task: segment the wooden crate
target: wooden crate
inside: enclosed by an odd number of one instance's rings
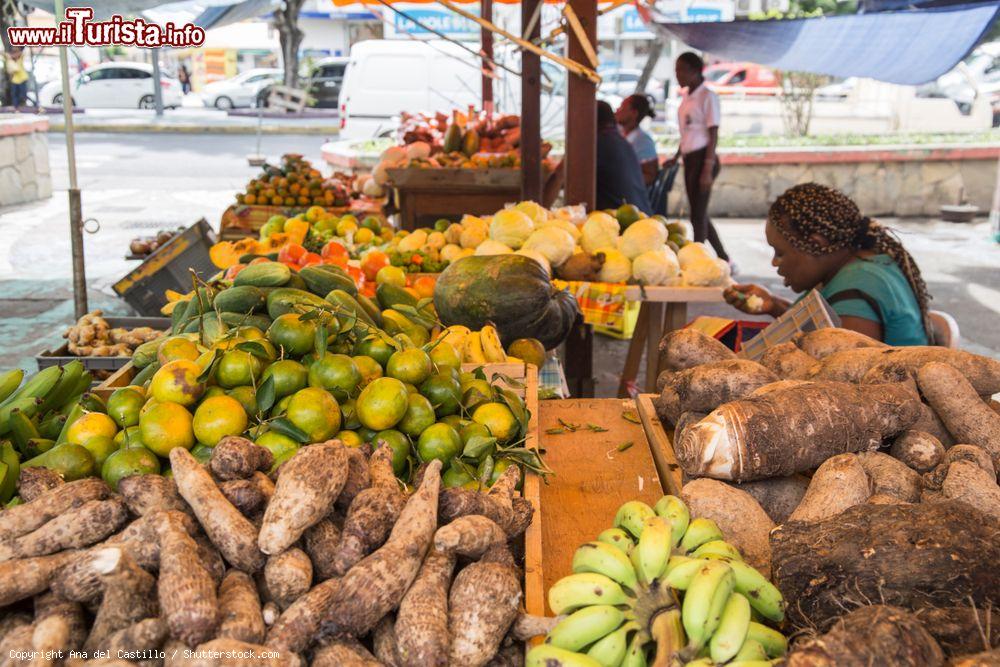
[[[127,364],[117,370],[110,376],[94,388],[91,391],[106,401],[116,389],[130,385],[137,372],[137,370],[130,359]]]
[[[274,215],[281,215],[289,217],[305,212],[310,206],[280,206],[235,204],[228,207],[223,213],[220,224],[220,237],[224,240],[233,240],[256,234],[265,223]],[[383,215],[383,205],[378,201],[364,199],[352,201],[350,205],[339,207],[324,207],[327,212],[337,216],[341,216],[351,213],[362,218],[368,215]]]
[[[682,471],[677,461],[673,447],[673,437],[672,430],[665,428],[656,414],[652,401],[657,396],[653,394],[640,394],[636,400],[637,408],[643,427],[659,475],[666,493],[679,496],[684,481]]]

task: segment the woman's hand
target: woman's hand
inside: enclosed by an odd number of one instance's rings
[[[723,295],[726,302],[738,309],[749,314],[770,314],[776,316],[777,302],[774,296],[763,287],[753,284],[736,284],[725,289]]]
[[[699,182],[699,186],[702,190],[706,190],[710,189],[714,181],[714,175],[711,167],[714,166],[714,163],[706,163],[706,166],[700,175]]]

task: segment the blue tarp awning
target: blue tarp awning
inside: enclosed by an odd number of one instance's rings
[[[759,63],[788,71],[805,71],[841,77],[864,77],[905,85],[920,85],[934,80],[954,67],[969,53],[992,23],[1000,10],[1000,0],[897,11],[803,19],[722,22],[718,23],[676,23],[654,20],[653,24],[677,37],[693,48],[727,59]]]

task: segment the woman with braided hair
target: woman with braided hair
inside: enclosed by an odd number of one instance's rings
[[[770,208],[765,229],[767,241],[774,251],[772,262],[788,287],[801,294],[817,288],[841,318],[843,326],[892,345],[927,345],[929,328],[927,317],[929,294],[916,263],[891,231],[861,214],[856,204],[840,191],[814,183],[793,186],[779,197]],[[792,304],[757,285],[734,285],[725,291],[726,302],[746,312],[780,316]]]

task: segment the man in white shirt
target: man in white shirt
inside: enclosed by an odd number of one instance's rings
[[[690,215],[696,241],[708,241],[721,259],[729,259],[707,212],[712,186],[720,168],[716,151],[720,118],[720,106],[718,96],[705,85],[702,73],[704,62],[696,53],[686,52],[678,57],[674,67],[679,85],[688,89],[678,109],[680,140],[677,154],[666,162],[668,166],[679,158],[683,159],[685,185],[690,207]]]

